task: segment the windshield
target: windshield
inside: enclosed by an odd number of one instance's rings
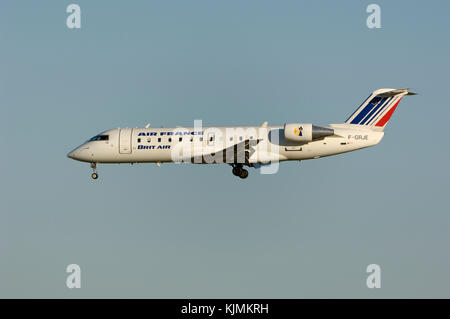
[[[88,141],[99,141],[101,140],[106,141],[110,138],[109,137],[108,135],[97,135],[93,137]]]

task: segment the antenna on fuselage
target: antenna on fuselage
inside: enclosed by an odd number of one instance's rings
[[[148,123],[145,127],[145,128],[149,128],[150,127],[150,123]]]

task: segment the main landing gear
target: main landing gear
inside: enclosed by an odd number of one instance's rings
[[[92,172],[91,176],[95,181],[98,177],[98,174],[96,168],[96,163],[91,163],[91,167],[93,170],[93,174]]]
[[[232,171],[233,175],[237,176],[243,179],[247,178],[249,173],[248,172],[246,169],[244,169],[242,164],[234,164],[233,167]]]

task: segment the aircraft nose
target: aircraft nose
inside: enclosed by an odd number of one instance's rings
[[[88,152],[89,148],[84,145],[82,145],[73,150],[67,154],[67,157],[75,160],[82,161],[90,161],[93,159],[91,158],[90,157],[90,153]]]
[[[67,156],[67,157],[72,159],[77,160],[80,154],[80,148],[78,147],[68,153]]]

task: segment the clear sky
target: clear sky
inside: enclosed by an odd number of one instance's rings
[[[103,1],[72,0],[81,6],[81,30],[66,28],[66,7],[72,1],[0,1],[0,154],[0,297],[212,297],[299,298],[322,297],[450,297],[449,144],[448,140],[450,52],[449,1]],[[404,98],[387,127],[384,140],[374,148],[312,161],[284,163],[276,175],[261,175],[251,168],[248,180],[237,179],[226,165],[99,165],[100,179],[93,182],[89,165],[68,159],[65,154],[93,135],[108,128],[154,126],[192,126],[194,119],[202,119],[204,125],[259,125],[266,120],[273,125],[300,122],[321,125],[343,122],[372,91],[381,87],[412,88],[420,95]],[[382,266],[382,289],[366,288],[366,266],[373,263]],[[66,288],[66,265],[77,263],[82,269],[82,289]],[[380,4],[382,29],[366,28],[366,6],[371,3]]]

